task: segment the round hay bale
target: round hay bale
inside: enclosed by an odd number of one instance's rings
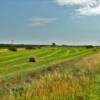
[[[29,60],[29,62],[36,62],[36,58],[34,57],[30,57]]]

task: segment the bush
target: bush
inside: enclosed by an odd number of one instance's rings
[[[17,48],[15,47],[9,47],[8,50],[13,51],[17,51]]]
[[[36,48],[32,46],[29,46],[25,47],[25,49],[34,49]]]
[[[89,49],[93,48],[95,47],[91,45],[87,45],[86,48]]]

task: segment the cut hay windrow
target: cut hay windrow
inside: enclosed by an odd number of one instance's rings
[[[86,54],[93,52],[90,50],[84,49],[76,53],[77,52],[73,52],[71,53],[70,51],[74,49],[71,48],[71,50],[70,49],[62,48],[56,48],[58,49],[54,49],[51,54],[51,57],[50,55],[51,49],[44,49],[43,52],[37,52],[37,59],[38,59],[40,56],[41,60],[36,60],[38,61],[37,62],[33,64],[34,63],[30,63],[28,62],[29,56],[26,56],[26,54],[23,58],[23,56],[19,58],[17,58],[14,60],[11,61],[13,62],[5,63],[3,66],[1,63],[2,67],[0,68],[1,76],[4,77],[2,76],[6,76],[8,75],[12,73],[13,75],[13,73],[17,73],[27,71],[25,72],[29,71],[34,70],[41,68],[43,68],[47,66],[61,62],[64,60],[66,60],[70,58],[71,59],[77,58],[79,56],[88,55]],[[56,51],[60,51],[61,52],[59,52]],[[58,52],[57,53],[56,53],[54,52]],[[46,60],[45,58],[46,56]],[[53,54],[55,55],[52,55]],[[30,56],[31,58],[31,55]],[[6,72],[6,75],[5,74]]]

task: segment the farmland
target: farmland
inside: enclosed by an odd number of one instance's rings
[[[66,98],[69,100],[80,100],[81,97],[83,99],[82,95],[86,100],[86,94],[85,90],[90,91],[88,90],[91,84],[91,88],[94,81],[94,76],[99,77],[95,72],[100,73],[98,72],[99,58],[99,47],[95,50],[94,48],[78,47],[63,47],[65,46],[57,47],[51,47],[47,46],[49,47],[44,47],[27,50],[23,48],[18,49],[18,51],[14,52],[7,49],[0,49],[0,92],[1,98],[5,100],[9,97],[9,100],[35,100],[66,100]],[[36,62],[29,62],[29,57],[34,57],[36,58]],[[18,89],[17,93],[15,93],[16,89]],[[21,89],[23,91],[20,93]],[[84,84],[80,84],[80,82],[82,83]],[[93,88],[92,87],[91,92]]]

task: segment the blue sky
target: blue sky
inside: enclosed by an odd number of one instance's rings
[[[0,43],[10,43],[12,39],[13,41],[14,39],[15,43],[30,43],[37,44],[35,43],[42,44],[50,44],[53,42],[55,42],[59,44],[97,44],[97,45],[100,44],[100,9],[99,0],[98,0],[98,4],[96,0],[84,0],[84,2],[81,2],[82,0],[35,0],[0,0]]]

